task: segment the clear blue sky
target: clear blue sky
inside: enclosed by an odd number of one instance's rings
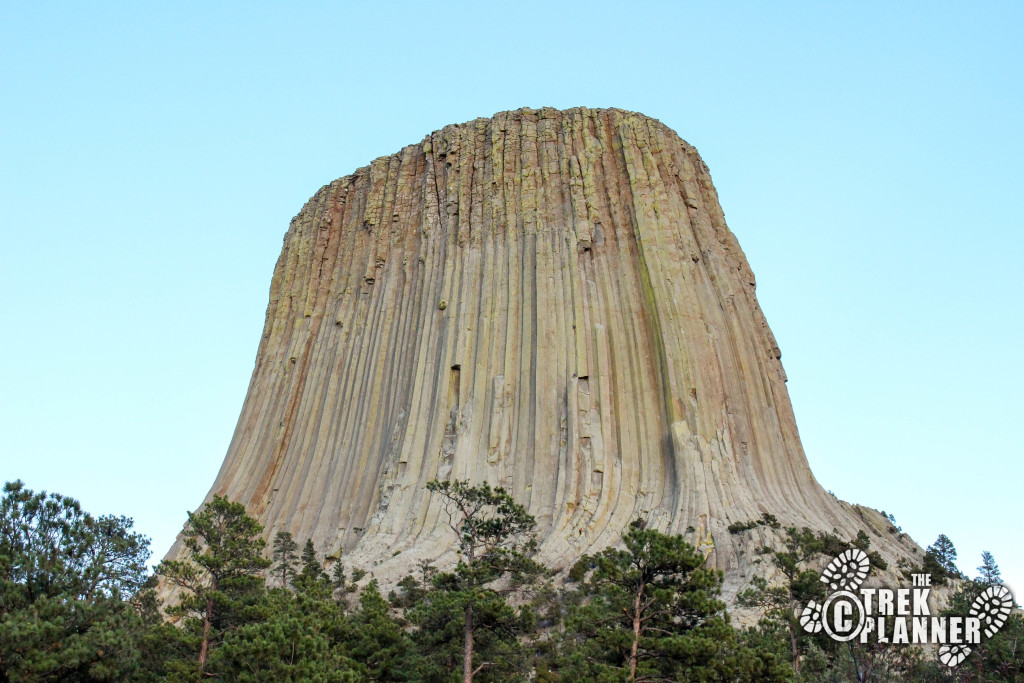
[[[820,484],[847,500],[886,510],[923,546],[944,531],[960,551],[960,567],[973,574],[982,550],[992,550],[1009,583],[1024,597],[1022,518],[1024,375],[1022,191],[1024,184],[1024,3],[732,3],[493,5],[350,3],[90,3],[9,1],[0,7],[0,477],[78,497],[90,512],[132,515],[160,556],[214,479],[246,392],[264,316],[271,273],[289,220],[318,187],[443,126],[523,106],[615,106],[656,116],[698,147],[712,171],[727,217],[758,277],[758,298],[779,341],[805,449]]]

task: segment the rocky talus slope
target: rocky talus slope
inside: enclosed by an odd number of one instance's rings
[[[318,550],[391,584],[425,559],[443,565],[455,559],[442,508],[423,486],[433,478],[458,478],[504,486],[538,518],[541,560],[558,568],[617,541],[625,525],[638,516],[664,531],[687,534],[727,576],[727,594],[753,572],[754,548],[770,529],[730,535],[726,527],[772,513],[784,524],[806,525],[851,537],[864,528],[889,562],[920,550],[889,529],[881,514],[837,501],[815,481],[802,451],[778,348],[755,298],[755,277],[726,223],[707,167],[695,149],[659,121],[626,110],[515,110],[445,128],[320,189],[291,222],[276,266],[253,376],[230,447],[211,491],[245,503],[271,534],[282,529],[314,540]]]

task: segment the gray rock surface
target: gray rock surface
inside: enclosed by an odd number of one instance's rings
[[[444,565],[456,559],[442,509],[423,486],[434,477],[486,481],[505,487],[537,517],[541,540],[540,560],[560,569],[613,543],[636,516],[667,532],[687,534],[726,575],[726,594],[734,593],[754,571],[754,548],[774,532],[763,527],[737,536],[727,526],[772,513],[783,523],[832,531],[851,539],[863,528],[890,563],[916,551],[910,540],[892,533],[879,513],[837,501],[815,481],[802,450],[777,345],[756,300],[754,275],[725,221],[709,172],[696,150],[666,126],[644,115],[613,109],[519,110],[450,126],[321,188],[291,222],[276,268],[253,376],[230,447],[211,491],[241,502],[273,533],[282,530],[313,539],[321,554],[365,569],[388,586],[425,560]]]

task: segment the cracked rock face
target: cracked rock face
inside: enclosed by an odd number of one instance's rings
[[[425,560],[444,566],[456,558],[442,508],[424,488],[432,478],[458,478],[504,486],[538,518],[541,560],[558,569],[614,543],[637,516],[665,532],[684,534],[726,573],[726,595],[750,576],[754,546],[773,532],[764,527],[736,536],[726,527],[771,513],[784,525],[806,525],[852,538],[864,528],[887,560],[906,556],[913,545],[888,533],[881,514],[834,500],[814,479],[801,447],[776,343],[755,298],[755,278],[723,215],[708,169],[694,148],[660,122],[630,111],[578,109],[517,110],[448,127],[319,189],[290,224],[273,277],[266,320],[249,389],[224,463],[211,491],[242,502],[268,529],[313,539],[318,551],[392,584]]]

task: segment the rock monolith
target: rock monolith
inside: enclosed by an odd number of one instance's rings
[[[880,513],[837,501],[816,482],[801,447],[778,347],[755,297],[755,277],[727,224],[707,167],[695,149],[659,121],[619,109],[514,110],[448,127],[319,189],[291,222],[273,275],[264,331],[237,427],[212,491],[243,502],[269,534],[285,529],[300,539],[310,538],[327,559],[363,568],[386,585],[427,560],[441,566],[455,562],[453,539],[440,504],[424,487],[432,479],[458,478],[504,486],[537,517],[541,560],[558,569],[610,544],[638,517],[660,530],[688,535],[726,575],[727,594],[753,572],[754,549],[771,528],[731,535],[727,526],[772,514],[784,525],[808,526],[852,538],[863,528],[888,560],[914,552],[911,542],[889,532]]]

